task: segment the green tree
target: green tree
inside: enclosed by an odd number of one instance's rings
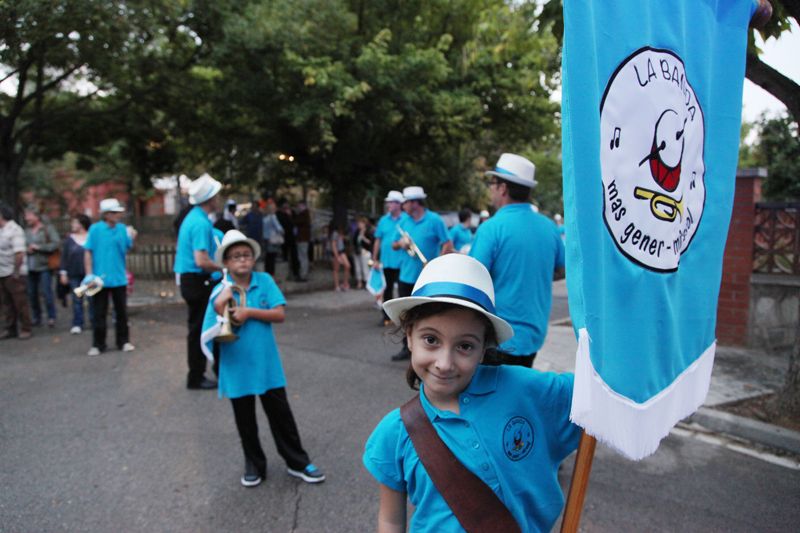
[[[787,115],[774,118],[763,118],[758,125],[759,133],[759,139],[755,150],[760,166],[766,167],[768,172],[763,191],[765,196],[771,200],[800,200],[800,140],[797,123],[791,120]]]
[[[239,119],[242,125],[193,143],[214,156],[219,171],[261,168],[275,167],[277,153],[292,154],[296,174],[304,176],[331,196],[337,215],[368,191],[417,183],[426,186],[434,206],[451,207],[473,194],[478,174],[474,164],[481,155],[492,161],[500,151],[528,147],[555,134],[557,105],[549,101],[557,68],[557,45],[551,37],[537,34],[533,4],[483,0],[414,2],[386,1],[249,1],[227,12],[221,22],[222,33],[204,67],[213,90],[210,105],[199,113],[208,131],[223,131]]]
[[[118,138],[119,119],[133,102],[139,102],[140,109],[147,97],[157,92],[169,75],[186,69],[195,60],[199,47],[187,24],[193,15],[186,10],[185,2],[140,0],[117,2],[98,2],[91,0],[11,0],[0,4],[0,79],[8,90],[0,94],[0,197],[13,206],[17,204],[20,187],[20,169],[30,158],[45,160],[57,158],[69,150],[93,156],[99,154],[98,148]],[[138,116],[138,123],[149,120],[149,108]]]

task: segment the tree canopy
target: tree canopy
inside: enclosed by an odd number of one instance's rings
[[[90,0],[16,1],[1,5],[0,63],[6,90],[0,96],[0,172],[3,199],[17,199],[21,166],[30,158],[48,160],[70,151],[80,154],[79,165],[99,165],[145,186],[153,175],[174,170],[208,170],[232,185],[267,186],[291,178],[327,191],[340,212],[369,191],[379,194],[408,184],[424,184],[434,205],[451,208],[480,202],[484,193],[476,169],[505,151],[553,154],[558,148],[557,104],[549,99],[558,82],[558,44],[549,31],[542,33],[535,3],[497,0],[402,1],[398,0],[227,0],[94,2]],[[542,182],[559,183],[560,170],[544,164],[557,178]],[[544,196],[560,202],[560,186]],[[277,154],[291,154],[292,162],[280,161]]]

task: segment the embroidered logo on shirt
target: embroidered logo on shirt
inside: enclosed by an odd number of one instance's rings
[[[534,440],[534,434],[532,426],[525,418],[517,416],[510,419],[505,425],[503,435],[503,445],[506,456],[513,461],[518,461],[526,457],[531,451]]]
[[[267,308],[267,299],[266,297],[262,297],[260,301],[260,307],[263,308]]]

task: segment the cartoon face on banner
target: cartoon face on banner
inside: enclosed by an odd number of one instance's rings
[[[697,230],[702,216],[706,194],[704,180],[704,119],[701,107],[689,82],[682,60],[673,52],[646,47],[634,52],[622,62],[610,79],[601,102],[600,117],[600,155],[604,196],[604,221],[617,247],[628,259],[641,266],[657,272],[677,271],[681,255],[686,252]]]

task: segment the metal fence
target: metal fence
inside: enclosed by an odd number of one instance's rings
[[[794,275],[800,275],[800,202],[785,202],[781,203],[757,203],[755,209],[753,272],[771,274]]]

